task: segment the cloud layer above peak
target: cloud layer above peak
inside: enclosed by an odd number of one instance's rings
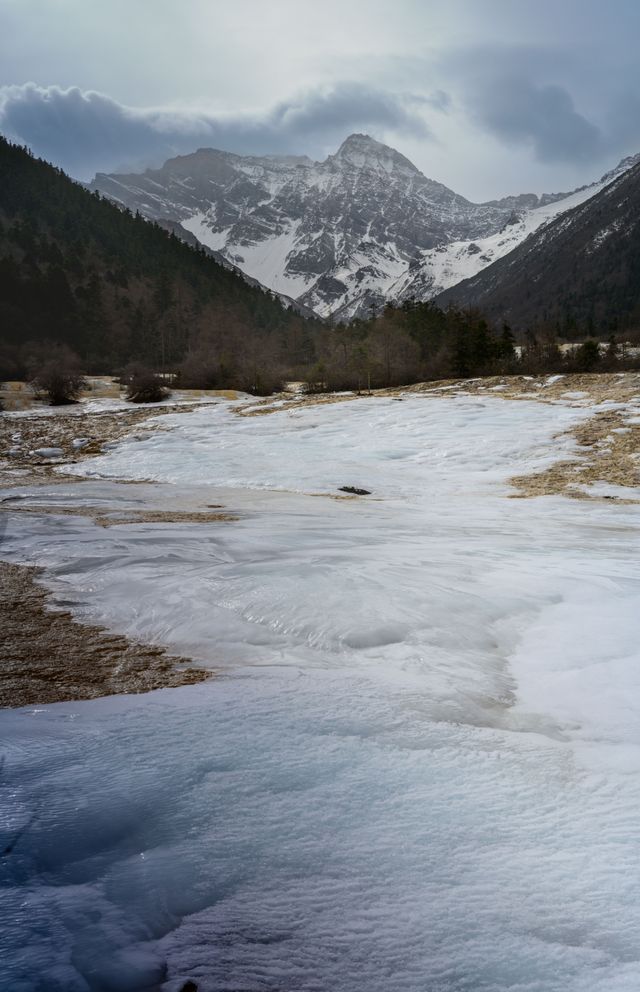
[[[157,165],[172,155],[191,152],[197,147],[208,146],[243,154],[295,153],[321,157],[335,148],[350,131],[366,130],[378,135],[395,134],[426,141],[432,135],[422,112],[427,101],[422,97],[394,94],[353,82],[338,82],[332,86],[312,88],[261,113],[215,114],[167,109],[136,109],[125,106],[103,94],[73,87],[65,89],[55,86],[43,87],[30,83],[0,88],[0,131],[13,140],[29,145],[37,154],[56,163],[76,178],[89,179],[98,171],[116,171]],[[433,103],[446,104],[445,94],[435,94]]]
[[[323,159],[352,131],[366,131],[409,157],[425,173],[477,201],[516,192],[569,189],[594,179],[624,156],[640,150],[640,64],[637,57],[640,11],[638,0],[616,0],[613,10],[597,0],[442,0],[293,0],[234,0],[233,5],[217,0],[112,0],[107,5],[78,0],[0,0],[0,130],[84,179],[96,172],[139,169],[206,144],[241,153],[295,153]]]

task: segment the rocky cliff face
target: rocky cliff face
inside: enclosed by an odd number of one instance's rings
[[[364,134],[353,134],[322,163],[295,156],[246,157],[208,148],[167,161],[162,168],[139,175],[97,175],[91,187],[152,219],[176,222],[208,248],[220,254],[253,279],[323,316],[343,319],[362,314],[390,299],[429,298],[494,261],[562,207],[567,194],[545,195],[526,194],[481,204],[472,203],[440,183],[425,177],[404,155]]]
[[[286,294],[320,314],[350,316],[386,299],[391,288],[422,252],[460,239],[485,237],[500,228],[513,210],[512,199],[477,205],[425,176],[403,155],[363,134],[349,136],[336,153],[319,164],[305,157],[245,157],[207,148],[170,160],[162,168],[139,175],[97,175],[91,187],[152,219],[178,221],[204,244],[274,291]]]

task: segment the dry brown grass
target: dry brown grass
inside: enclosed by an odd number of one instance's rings
[[[626,503],[640,503],[630,492],[629,498],[622,496],[612,496],[598,497],[585,492],[579,487],[598,482],[604,482],[623,487],[636,487],[640,485],[640,425],[627,425],[618,411],[604,411],[566,433],[577,441],[579,448],[575,457],[558,463],[550,468],[531,475],[518,477],[511,480],[517,491],[514,495],[519,497],[560,494],[580,499],[604,498]],[[614,433],[619,428],[625,429],[626,433]]]
[[[631,398],[640,396],[640,372],[602,373],[566,374],[557,379],[553,376],[497,376],[468,380],[452,379],[417,384],[390,391],[397,394],[406,393],[440,393],[444,396],[454,395],[458,392],[472,395],[485,393],[513,400],[535,400],[541,402],[566,401],[568,405],[591,405],[605,401],[628,402]],[[584,398],[574,397],[565,398],[565,393],[585,392]]]
[[[513,497],[526,497],[559,494],[578,499],[613,499],[622,503],[639,503],[635,497],[591,495],[579,488],[597,482],[604,482],[624,487],[637,487],[640,483],[640,425],[626,424],[627,412],[614,410],[595,411],[593,416],[559,437],[572,437],[578,446],[575,456],[564,460],[538,473],[513,478],[511,482],[516,490]],[[550,377],[494,377],[471,381],[450,380],[445,383],[427,384],[411,387],[407,391],[440,391],[443,386],[459,385],[460,389],[442,391],[441,396],[450,396],[460,392],[478,395],[488,394],[512,401],[525,400],[554,404],[561,402],[571,406],[592,407],[604,402],[627,403],[633,399],[640,399],[640,374],[635,372],[621,373],[568,374],[550,383]]]
[[[119,441],[136,433],[136,428],[153,417],[161,417],[166,414],[191,412],[195,406],[171,405],[150,409],[76,414],[63,412],[47,415],[34,411],[32,415],[18,418],[0,417],[0,486],[30,485],[45,480],[49,483],[67,481],[72,477],[54,469],[61,466],[74,464],[102,453],[104,444]],[[59,458],[40,458],[29,453],[40,448],[61,448],[63,453]],[[147,435],[165,430],[161,423],[145,423],[143,433]],[[88,438],[86,446],[80,449],[73,449],[72,440],[79,437]],[[10,456],[6,453],[13,447],[19,447],[21,452]],[[20,440],[14,442],[13,435],[21,434]]]
[[[113,634],[98,626],[78,623],[68,612],[48,609],[46,591],[36,582],[40,569],[0,562],[0,706],[9,707],[44,704],[66,700],[80,700],[121,693],[141,693],[155,689],[197,683],[210,677],[212,672],[191,665],[188,659],[171,656],[162,648],[135,643],[122,636]]]
[[[34,506],[5,501],[6,507],[12,512],[86,517],[101,527],[108,528],[112,526],[148,523],[205,523],[238,521],[238,517],[230,513],[210,510],[194,510],[190,511],[145,509],[141,510],[132,510],[119,514],[88,505],[79,507],[71,506],[39,504]]]

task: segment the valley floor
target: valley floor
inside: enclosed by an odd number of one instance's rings
[[[178,989],[190,978],[202,992],[240,989],[291,992],[636,992],[640,982],[639,855],[635,824],[640,796],[640,689],[636,622],[640,612],[638,424],[640,420],[640,376],[439,383],[357,399],[218,400],[120,431],[113,447],[78,456],[66,449],[31,471],[28,452],[6,458],[1,556],[9,570],[36,564],[53,603],[75,627],[166,649],[217,678],[149,693],[6,709],[0,715],[2,818],[0,946],[10,992]],[[28,582],[15,614],[44,593]],[[16,416],[2,419],[4,431],[28,432]],[[368,497],[347,496],[343,486],[365,489]]]

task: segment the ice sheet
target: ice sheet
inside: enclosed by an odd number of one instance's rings
[[[137,697],[2,714],[3,835],[15,848],[3,864],[5,926],[0,937],[11,992],[177,988],[189,976],[207,990],[503,992],[635,992],[640,984],[637,813],[640,792],[637,625],[640,602],[638,508],[609,501],[509,498],[508,478],[567,454],[571,442],[551,438],[590,413],[585,409],[451,396],[358,401],[243,419],[221,404],[185,417],[162,418],[174,428],[78,466],[90,479],[22,493],[28,503],[99,506],[117,512],[148,506],[195,508],[221,502],[239,518],[233,523],[116,525],[106,530],[79,516],[10,514],[2,556],[42,564],[59,603],[122,631],[192,653],[222,674],[209,684]],[[337,501],[325,496],[345,483],[373,490],[371,498]],[[122,476],[160,481],[128,486],[108,480]]]
[[[515,464],[522,470],[542,468],[572,448],[567,439],[552,450],[548,439],[590,415],[589,411],[561,406],[551,413],[535,401],[507,405],[493,397],[457,396],[442,397],[406,395],[404,399],[362,398],[344,403],[278,411],[270,415],[239,418],[230,404],[218,404],[190,414],[188,428],[183,430],[180,415],[162,416],[162,426],[180,428],[134,446],[126,442],[108,455],[83,462],[71,470],[88,477],[147,479],[188,485],[205,483],[229,486],[330,493],[347,484],[371,490],[374,496],[409,498],[431,505],[435,496],[460,492],[508,479]]]
[[[422,694],[336,673],[300,671],[295,679],[270,671],[146,698],[50,707],[38,714],[16,713],[6,718],[5,820],[15,828],[38,816],[4,868],[3,959],[11,992],[35,988],[55,992],[95,989],[144,989],[165,976],[172,991],[190,976],[202,990],[271,989],[359,992],[428,989],[563,992],[636,990],[639,976],[636,818],[638,782],[620,774],[588,775],[576,768],[566,746],[540,737],[431,722],[424,712]]]

